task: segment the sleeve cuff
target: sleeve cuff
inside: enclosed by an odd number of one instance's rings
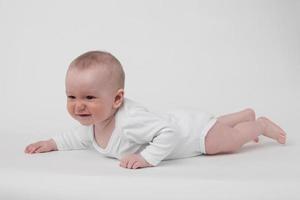
[[[60,141],[59,136],[54,136],[56,137],[52,137],[52,138],[56,144],[58,151],[60,151],[64,150],[64,149],[60,142],[58,141]]]
[[[150,164],[154,166],[157,166],[161,161],[162,160],[158,160],[154,158],[152,157],[154,156],[152,156],[145,151],[141,151],[143,152],[140,152],[140,155]]]

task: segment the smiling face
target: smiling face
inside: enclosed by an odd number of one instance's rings
[[[66,78],[66,94],[68,98],[67,103],[67,107],[69,114],[83,125],[101,124],[112,117],[116,111],[121,105],[123,100],[124,90],[122,89],[117,89],[114,85],[113,77],[111,72],[105,68],[101,67],[92,67],[85,69],[69,68]]]

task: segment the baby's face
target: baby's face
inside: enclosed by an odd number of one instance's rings
[[[89,69],[70,69],[67,74],[66,79],[66,92],[68,100],[67,101],[67,107],[69,114],[83,125],[90,125],[104,122],[106,120],[115,112],[116,106],[114,103],[115,99],[115,95],[112,88],[109,83],[107,73],[100,69],[93,68]]]

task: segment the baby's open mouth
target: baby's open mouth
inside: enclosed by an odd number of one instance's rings
[[[88,117],[92,115],[88,114],[77,114],[77,116],[84,117]]]

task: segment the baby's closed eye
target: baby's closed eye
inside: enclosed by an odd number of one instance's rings
[[[87,96],[86,95],[86,99],[91,100],[97,98],[94,96],[89,96],[91,95]]]
[[[77,97],[73,96],[71,96],[71,95],[67,97],[70,99],[75,99]]]
[[[91,100],[97,98],[94,96],[89,95],[85,97],[87,100]],[[67,96],[69,99],[76,99],[76,97],[74,96],[71,95]]]

